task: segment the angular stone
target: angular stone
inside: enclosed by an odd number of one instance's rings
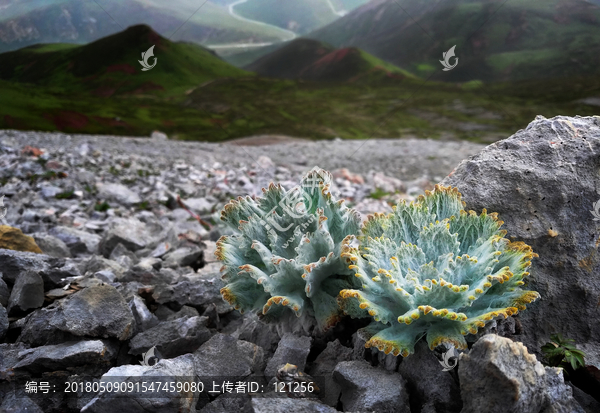
[[[44,413],[42,409],[29,397],[25,394],[24,390],[14,392],[9,392],[6,396],[2,401],[0,405],[0,411],[4,413],[21,413],[25,412],[30,413]]]
[[[483,337],[474,344],[470,352],[461,354],[458,370],[460,381],[460,389],[463,406],[461,413],[480,412],[484,411],[489,413],[513,411],[523,413],[552,411],[559,412],[565,411],[583,413],[583,410],[572,397],[571,389],[565,384],[560,369],[545,368],[523,344],[492,334]],[[562,410],[561,406],[569,406],[570,410]]]
[[[236,339],[228,335],[217,333],[197,350],[194,353],[195,366],[196,374],[201,377],[219,376],[224,377],[229,377],[231,381],[235,378],[242,379],[251,375],[260,375],[264,367],[264,353],[261,347],[248,342]]]
[[[34,233],[33,237],[36,243],[40,248],[43,253],[52,257],[63,258],[68,258],[72,256],[71,252],[69,248],[62,240],[57,237],[48,234],[42,233]]]
[[[7,311],[6,310],[2,304],[0,304],[0,340],[4,338],[5,335],[9,328],[9,324]]]
[[[4,225],[0,225],[0,249],[7,249],[17,251],[30,252],[42,254],[42,251],[32,237],[23,234],[20,229]]]
[[[158,318],[153,314],[148,309],[142,298],[135,294],[129,302],[129,307],[134,317],[136,325],[135,334],[144,331],[157,325],[159,322]]]
[[[336,407],[341,393],[341,386],[333,380],[333,372],[338,363],[345,361],[352,361],[353,350],[342,345],[338,338],[335,341],[327,343],[326,349],[321,352],[314,361],[311,368],[308,372],[314,379],[321,391],[320,398],[324,403],[330,406]]]
[[[116,201],[125,205],[131,205],[142,202],[138,194],[134,192],[124,185],[120,184],[106,183],[108,184],[97,184],[98,196],[105,199],[110,200]]]
[[[134,336],[129,342],[130,349],[128,354],[139,355],[155,346],[165,358],[173,358],[187,353],[191,353],[196,350],[211,337],[211,331],[206,327],[207,317],[185,317],[169,321],[163,321],[156,325]]]
[[[79,254],[85,254],[89,253],[92,254],[98,253],[98,248],[101,238],[99,235],[79,229],[63,226],[56,226],[58,227],[53,227],[49,230],[49,234],[58,238],[64,242],[70,250],[72,255],[75,256]]]
[[[4,281],[2,277],[2,273],[0,271],[0,305],[7,306],[10,295],[10,292],[7,285]]]
[[[251,404],[249,412],[256,413],[310,413],[314,412],[321,413],[337,413],[336,409],[327,405],[317,402],[319,401],[304,399],[296,399],[277,397],[271,398],[252,398]]]
[[[13,366],[19,362],[19,358],[18,354],[29,348],[23,343],[5,343],[0,345],[0,382],[4,380],[8,380],[14,376]],[[2,387],[0,384],[0,388]]]
[[[60,266],[65,263],[59,259],[50,257],[46,255],[28,252],[23,252],[4,249],[0,249],[0,263],[2,263],[2,267],[0,269],[3,274],[3,280],[9,285],[14,285],[19,274],[26,271],[42,272],[52,267]]]
[[[112,272],[119,278],[122,276],[126,269],[124,268],[116,262],[105,258],[101,256],[94,255],[80,265],[81,271],[84,274],[95,273],[108,270]]]
[[[165,255],[164,259],[164,263],[165,267],[173,268],[189,266],[195,265],[200,266],[200,262],[203,255],[203,251],[198,247],[183,247],[172,251]]]
[[[101,240],[99,248],[102,255],[109,257],[114,248],[120,243],[130,251],[136,251],[144,248],[154,241],[153,235],[148,229],[147,225],[133,217],[128,219],[117,219],[111,223],[110,227],[105,233]]]
[[[274,353],[280,340],[280,338],[276,330],[270,325],[259,319],[257,315],[252,312],[244,314],[242,323],[232,335],[240,340],[244,340],[261,346],[264,350],[269,355]]]
[[[42,277],[37,273],[33,271],[28,271],[20,274],[15,283],[11,292],[8,307],[8,312],[12,315],[24,313],[28,310],[38,308],[42,306],[44,302],[44,285]]]
[[[19,340],[32,344],[42,342],[55,344],[56,340],[60,340],[61,332],[74,336],[102,337],[104,338],[113,337],[123,341],[131,337],[135,321],[126,301],[112,285],[99,285],[86,288],[31,314],[27,319]]]
[[[214,303],[217,307],[219,314],[224,314],[233,310],[233,307],[224,301],[220,293],[220,289],[226,285],[221,281],[219,269],[221,264],[213,263],[200,269],[199,274],[188,274],[182,277],[180,281],[170,285],[158,285],[153,292],[153,297],[156,302],[160,304],[174,302],[180,305],[188,305],[196,307],[206,307]]]
[[[281,339],[273,356],[267,364],[265,371],[265,376],[269,379],[275,376],[279,368],[287,363],[289,363],[297,366],[300,371],[304,371],[308,355],[310,351],[312,341],[311,337],[299,337],[287,332]]]
[[[600,325],[597,321],[598,303],[600,299],[600,259],[597,226],[594,220],[598,212],[598,154],[600,150],[600,117],[559,116],[549,119],[539,116],[533,122],[510,137],[489,145],[478,154],[462,162],[440,183],[457,187],[462,194],[467,208],[479,212],[485,207],[489,212],[497,212],[510,239],[527,243],[539,257],[532,260],[532,266],[528,268],[527,289],[538,291],[542,298],[517,314],[522,326],[521,335],[515,337],[540,357],[540,349],[550,338],[550,334],[557,331],[574,340],[586,354],[586,362],[600,368]]]
[[[335,369],[333,375],[334,380],[341,386],[342,390],[341,400],[344,411],[375,411],[379,413],[410,413],[409,398],[405,381],[400,374],[373,367],[365,361],[345,361],[338,364]]]
[[[200,316],[198,310],[193,307],[188,306],[184,305],[180,310],[172,314],[168,315],[166,319],[167,321],[174,320],[184,317],[196,317]]]
[[[140,383],[138,388],[143,389],[143,381],[148,386],[148,382],[160,382],[161,391],[156,390],[159,385],[155,385],[152,397],[142,391],[131,393],[126,397],[120,397],[114,392],[108,392],[100,393],[81,409],[81,413],[108,413],[123,412],[142,413],[146,412],[165,413],[194,412],[200,393],[184,392],[183,381],[195,381],[194,360],[192,355],[187,354],[173,359],[162,359],[151,367],[139,365],[124,365],[112,368],[102,376],[101,381],[110,382],[115,386],[122,382],[129,383]],[[170,389],[169,383],[173,383],[175,391],[162,391],[167,382],[166,389]],[[182,383],[180,392],[177,392],[177,382]]]
[[[407,386],[411,394],[411,403],[413,406],[417,405],[422,407],[428,404],[435,408],[436,411],[453,412],[460,412],[462,407],[461,401],[459,396],[460,390],[458,384],[454,379],[451,372],[443,371],[443,367],[435,355],[429,348],[425,340],[421,339],[415,346],[415,353],[403,359],[399,366],[398,371],[407,382]]]
[[[23,358],[12,369],[23,369],[36,374],[46,371],[65,370],[71,367],[90,365],[103,365],[108,367],[110,362],[116,358],[118,351],[118,347],[115,343],[105,340],[86,340],[77,342],[72,341],[54,345],[42,346],[20,352],[19,357]]]

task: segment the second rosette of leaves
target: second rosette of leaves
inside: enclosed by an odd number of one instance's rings
[[[267,321],[285,321],[285,313],[290,311],[310,322],[316,321],[320,331],[325,331],[337,323],[343,316],[336,299],[341,290],[360,286],[341,256],[342,241],[349,235],[359,233],[360,219],[357,212],[343,205],[343,200],[335,201],[329,191],[331,178],[330,173],[316,167],[305,176],[299,186],[287,191],[278,185],[271,184],[260,198],[241,197],[227,204],[221,214],[221,219],[238,231],[235,235],[224,236],[218,241],[216,255],[223,263],[223,280],[228,283],[221,291],[222,297],[240,311],[256,311]]]
[[[468,347],[464,335],[474,334],[489,321],[501,316],[507,317],[525,309],[525,305],[540,297],[537,292],[522,290],[523,280],[529,274],[526,270],[531,264],[531,258],[537,256],[527,244],[507,240],[496,213],[487,213],[485,208],[479,216],[473,211],[464,211],[461,196],[457,189],[436,185],[435,190],[427,193],[415,202],[398,204],[390,215],[374,214],[364,225],[360,236],[349,235],[343,242],[342,254],[362,285],[361,289],[346,289],[340,292],[338,300],[343,311],[353,317],[373,317],[374,321],[362,330],[369,338],[365,347],[375,347],[387,354],[406,356],[414,352],[415,343],[425,336],[431,350],[444,342],[461,349]]]

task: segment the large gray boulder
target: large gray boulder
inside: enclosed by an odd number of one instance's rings
[[[527,288],[540,292],[541,298],[518,315],[523,333],[516,338],[523,342],[529,350],[538,354],[542,345],[549,341],[551,333],[558,332],[574,340],[587,355],[586,362],[600,368],[600,325],[597,321],[600,298],[600,239],[598,235],[600,224],[600,181],[598,177],[598,158],[600,154],[600,117],[571,117],[559,116],[549,119],[539,116],[533,122],[510,137],[488,146],[478,154],[462,162],[440,184],[458,187],[468,208],[480,212],[484,207],[490,212],[497,212],[510,239],[527,242],[540,257],[533,259]]]
[[[459,366],[460,391],[463,402],[463,409],[461,413],[473,413],[478,412],[499,413],[513,412],[518,413],[552,413],[556,412],[585,413],[573,397],[571,388],[564,383],[561,369],[545,367],[536,359],[535,355],[529,353],[523,344],[489,333],[474,344],[470,352],[461,354]]]

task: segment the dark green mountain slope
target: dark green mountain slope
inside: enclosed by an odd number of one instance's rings
[[[487,81],[501,81],[593,75],[600,74],[600,7],[585,0],[511,0],[507,2],[496,0],[413,0],[402,4],[403,9],[393,0],[374,0],[329,25],[305,36],[331,44],[335,47],[357,47],[420,76],[433,75],[434,79],[449,81],[464,81],[476,79]],[[456,55],[459,59],[458,66],[450,71],[441,71],[442,53],[456,44]]]
[[[247,70],[255,72],[262,76],[278,78],[297,79],[316,81],[341,82],[372,81],[376,78],[380,79],[385,78],[400,79],[411,75],[397,67],[383,61],[356,48],[335,49],[331,46],[314,40],[306,39],[298,39],[288,43],[283,47],[245,67]]]
[[[160,36],[146,25],[132,26],[124,31],[82,46],[67,44],[34,45],[17,51],[0,54],[0,79],[21,83],[30,83],[72,93],[87,92],[104,97],[116,94],[142,94],[148,92],[174,94],[180,93],[188,88],[215,78],[248,75],[245,71],[231,66],[203,47],[193,44],[172,42]],[[137,61],[142,60],[142,54],[154,45],[154,56],[158,59],[155,67],[147,71],[142,71],[142,65]],[[155,58],[149,58],[148,63],[152,65]]]

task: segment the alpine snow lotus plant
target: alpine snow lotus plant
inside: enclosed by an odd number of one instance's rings
[[[337,303],[337,296],[342,289],[360,287],[341,255],[342,242],[347,235],[359,233],[360,219],[356,211],[343,205],[343,200],[335,201],[329,191],[331,179],[329,172],[315,168],[303,178],[301,185],[287,192],[279,185],[270,184],[262,198],[241,197],[226,204],[220,218],[239,232],[235,235],[223,236],[218,241],[216,255],[223,263],[223,279],[228,284],[220,290],[223,298],[241,312],[256,311],[267,321],[279,320],[284,312],[293,312],[297,316],[315,319],[320,330],[324,331],[336,324],[343,315]]]
[[[506,230],[499,230],[503,222],[499,221],[496,213],[466,211],[458,189],[436,185],[434,191],[428,191],[415,202],[398,204],[390,215],[376,214],[365,222],[360,237],[349,236],[345,239],[342,254],[362,285],[362,289],[346,289],[340,292],[339,303],[344,312],[354,317],[373,317],[374,321],[362,330],[369,339],[365,346],[405,357],[414,352],[415,343],[425,335],[430,349],[447,342],[460,350],[468,347],[464,335],[474,334],[489,321],[501,316],[505,318],[525,309],[525,305],[540,297],[536,291],[525,291],[520,288],[532,258],[537,256],[530,247],[522,242],[511,242],[505,238]]]

